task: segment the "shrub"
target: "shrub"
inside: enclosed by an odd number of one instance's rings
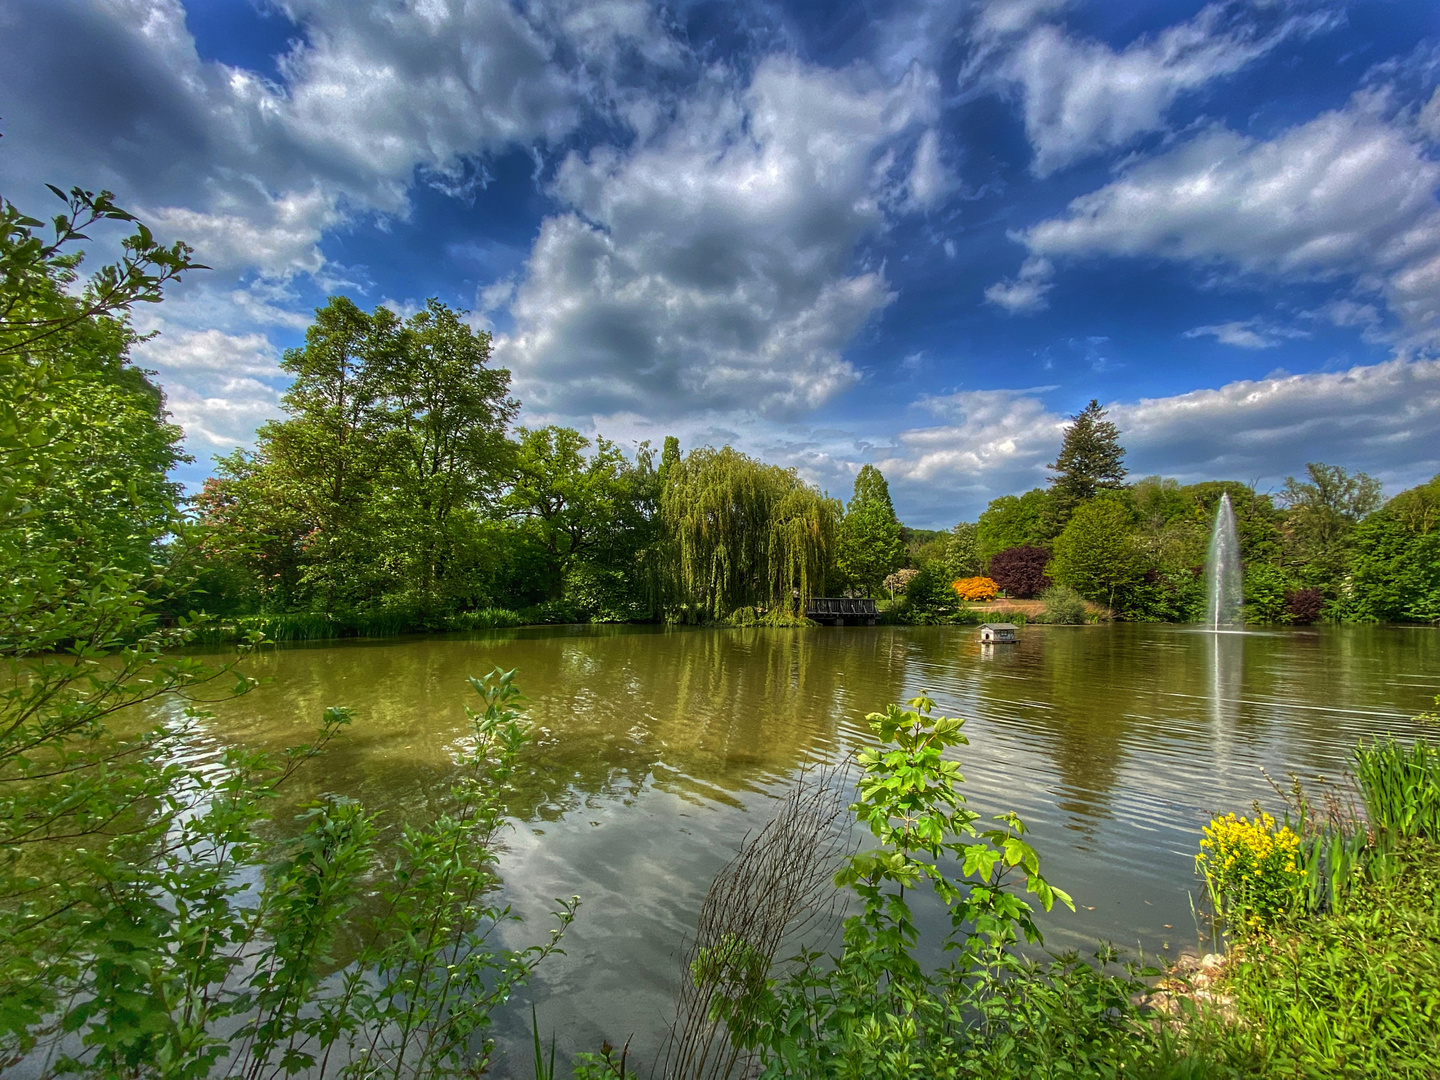
[[[906,588],[904,609],[901,616],[911,622],[929,623],[944,621],[954,614],[958,607],[956,593],[949,585],[943,564],[932,560],[924,564]]]
[[[972,577],[958,580],[952,583],[951,587],[960,599],[966,601],[978,601],[987,602],[994,599],[999,590],[997,583],[989,577]]]
[[[893,600],[896,593],[903,595],[906,591],[910,583],[920,571],[910,568],[904,568],[886,576],[882,583],[883,587],[889,591]]]
[[[1083,624],[1087,617],[1086,601],[1077,591],[1067,586],[1057,585],[1046,590],[1041,597],[1045,605],[1041,621],[1054,624]]]
[[[1278,825],[1271,815],[1261,812],[1254,821],[1231,814],[1212,819],[1205,829],[1195,867],[1204,877],[1213,912],[1234,928],[1259,929],[1274,918],[1297,909],[1304,894],[1305,872],[1299,862],[1300,839],[1288,825]]]
[[[1037,546],[1023,545],[1001,551],[991,558],[988,570],[989,576],[1009,595],[1018,598],[1032,598],[1050,587],[1052,583],[1044,572],[1051,559],[1050,551]]]
[[[1298,624],[1310,624],[1315,622],[1321,617],[1324,601],[1322,589],[1312,587],[1289,591],[1285,597],[1285,608],[1290,622]]]

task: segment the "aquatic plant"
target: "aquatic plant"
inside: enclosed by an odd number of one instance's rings
[[[1372,830],[1399,839],[1421,838],[1440,843],[1440,748],[1424,740],[1417,740],[1407,748],[1391,737],[1357,745],[1354,755],[1355,773]]]

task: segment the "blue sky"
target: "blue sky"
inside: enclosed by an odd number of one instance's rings
[[[197,462],[183,473],[189,483],[279,409],[279,352],[299,342],[311,310],[334,292],[408,312],[436,295],[494,334],[496,362],[511,369],[527,423],[561,422],[630,443],[677,433],[685,446],[728,443],[791,466],[840,496],[864,462],[881,466],[909,523],[940,527],[975,515],[992,496],[1042,484],[1066,415],[1098,397],[1121,423],[1134,472],[1254,481],[1267,490],[1314,459],[1368,469],[1395,491],[1440,471],[1440,15],[1433,0],[1134,4],[1052,0],[823,4],[441,0],[0,0],[0,192],[32,212],[48,210],[44,183],[111,188],[163,236],[187,239],[210,266],[137,321],[157,333],[136,355],[158,374]]]

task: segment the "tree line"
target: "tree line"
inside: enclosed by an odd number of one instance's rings
[[[11,545],[68,581],[101,564],[141,576],[155,609],[173,621],[201,611],[223,619],[318,616],[333,628],[433,629],[501,622],[795,620],[810,596],[843,592],[883,597],[897,622],[954,618],[963,596],[955,581],[987,578],[1011,597],[1030,598],[1059,585],[1125,619],[1191,621],[1201,615],[1205,549],[1219,498],[1230,494],[1245,568],[1246,617],[1258,622],[1440,620],[1440,477],[1386,501],[1375,478],[1318,462],[1271,494],[1233,480],[1184,485],[1166,477],[1129,477],[1119,431],[1096,401],[1072,417],[1046,486],[993,500],[978,518],[941,533],[902,526],[881,471],[866,464],[843,505],[795,473],[726,447],[682,450],[674,436],[625,451],[612,441],[559,426],[519,427],[509,372],[493,363],[491,336],[436,299],[406,319],[382,306],[368,312],[342,295],[318,309],[302,345],[284,353],[283,416],[260,427],[253,448],[223,456],[197,496],[186,500],[170,474],[186,458],[157,383],[128,359],[136,334],[115,304],[72,312],[63,295],[78,278],[79,255],[59,252],[84,237],[78,219],[49,247],[32,237],[7,255],[8,320],[27,335],[10,349],[0,430],[7,471],[1,511]],[[95,290],[141,289],[138,301],[159,301],[162,285],[188,265],[179,249],[162,249],[145,235],[149,257],[161,252],[168,264],[121,263]]]

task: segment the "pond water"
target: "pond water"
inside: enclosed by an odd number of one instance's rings
[[[1170,626],[1023,627],[1018,644],[981,647],[975,627],[697,630],[644,627],[565,627],[274,648],[246,661],[246,670],[271,682],[218,710],[209,727],[215,739],[273,748],[303,740],[329,704],[354,707],[354,725],[290,797],[326,790],[355,795],[393,820],[433,813],[448,787],[449,746],[465,730],[466,676],[514,667],[539,732],[501,865],[508,898],[527,921],[508,937],[512,945],[543,939],[553,898],[579,894],[584,901],[564,947],[497,1022],[498,1075],[530,1074],[529,1002],[536,1001],[543,1033],[556,1032],[561,1054],[635,1036],[635,1059],[646,1064],[672,1008],[681,952],[711,878],[748,834],[765,824],[799,768],[810,762],[842,759],[869,736],[863,715],[927,689],[945,714],[969,717],[963,760],[971,809],[990,814],[1013,809],[1028,823],[1049,879],[1072,894],[1078,907],[1043,920],[1048,948],[1089,948],[1101,940],[1161,954],[1195,946],[1193,858],[1202,826],[1212,813],[1279,805],[1264,776],[1338,777],[1356,739],[1374,733],[1415,734],[1410,719],[1440,691],[1440,633],[1429,629],[1350,627],[1216,635]]]

